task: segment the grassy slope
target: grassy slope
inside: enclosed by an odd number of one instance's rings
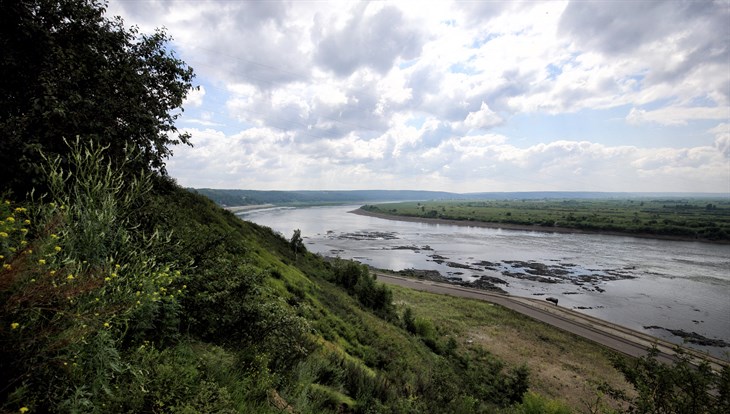
[[[611,365],[608,354],[602,348],[499,307],[473,301],[395,288],[395,298],[401,311],[405,305],[412,307],[416,314],[433,320],[441,336],[456,337],[460,346],[465,349],[482,347],[513,366],[526,363],[531,370],[533,390],[552,398],[560,399],[572,407],[581,407],[594,402],[598,385],[604,380],[619,388],[627,387],[621,376]],[[251,223],[243,222],[235,224],[244,235],[255,262],[262,268],[278,268],[282,277],[267,280],[285,300],[297,302],[303,316],[310,320],[324,348],[376,370],[399,374],[406,383],[409,377],[416,378],[420,373],[418,367],[429,366],[437,356],[414,336],[364,310],[339,288],[317,276],[326,270],[324,264],[311,256],[294,263],[290,252],[280,239],[269,231]]]
[[[510,364],[525,363],[531,370],[531,390],[558,400],[581,411],[585,411],[599,399],[598,387],[605,382],[618,389],[630,390],[620,373],[613,368],[611,361],[615,354],[598,345],[498,306],[480,301],[433,294],[393,286],[395,302],[401,306],[410,306],[418,313],[433,320],[439,331],[456,337],[462,346],[480,346]],[[611,399],[604,397],[601,402],[611,407],[617,405]]]
[[[511,390],[520,390],[520,366],[527,365],[534,391],[578,407],[582,402],[563,398],[562,387],[582,390],[580,395],[590,399],[592,387],[604,378],[620,385],[605,356],[598,349],[507,311],[467,301],[396,289],[397,308],[385,320],[367,309],[343,289],[332,283],[332,265],[311,254],[294,255],[286,241],[266,227],[243,221],[203,197],[162,182],[135,217],[142,228],[173,234],[167,243],[153,248],[156,263],[177,263],[183,274],[175,284],[187,291],[154,312],[133,317],[124,325],[101,326],[105,319],[85,323],[87,338],[62,339],[61,348],[44,348],[46,339],[33,336],[33,326],[43,329],[42,321],[24,317],[43,311],[27,300],[14,307],[15,297],[27,297],[26,286],[40,286],[46,279],[28,282],[34,271],[24,253],[9,259],[13,270],[2,273],[3,295],[7,299],[2,316],[3,327],[19,320],[25,338],[8,329],[0,331],[5,347],[0,363],[26,380],[4,384],[2,409],[14,411],[27,406],[33,411],[81,409],[86,411],[243,412],[279,412],[289,404],[298,412],[495,412],[509,403]],[[58,334],[64,338],[78,329],[74,317],[76,299],[60,297],[54,315],[71,328]],[[55,363],[41,365],[23,355],[25,345],[34,345],[34,353],[49,361],[76,360],[73,370]],[[81,358],[76,355],[97,355],[102,350],[117,358],[113,365]],[[99,279],[93,266],[67,285]],[[416,317],[410,333],[402,323],[407,306]],[[54,395],[44,398],[45,378],[54,378]],[[118,305],[95,305],[103,312],[114,312]],[[82,295],[77,302],[96,303],[93,295]],[[120,297],[120,303],[132,303],[137,299]],[[589,359],[597,361],[592,368],[583,362]],[[561,359],[557,366],[551,355]]]

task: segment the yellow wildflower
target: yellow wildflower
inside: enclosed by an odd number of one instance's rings
[[[121,266],[119,264],[115,264],[115,268],[119,269]]]
[[[102,325],[106,328],[109,328],[110,326],[111,325],[107,322],[106,322]]]
[[[117,274],[115,273],[111,273],[111,277],[117,277]]]
[[[12,268],[13,267],[9,264],[3,264],[3,268],[6,270],[11,270]]]
[[[48,273],[52,276],[55,275],[56,271],[54,270],[52,270]]]
[[[32,222],[28,219],[25,219],[23,223],[27,225],[30,225],[31,223]]]
[[[29,408],[25,406],[24,406],[20,408],[19,411],[22,414],[27,413],[29,410]]]
[[[3,260],[5,258],[4,255],[0,255],[0,260]]]
[[[47,264],[46,263],[46,260],[44,259],[39,259],[38,262],[38,264],[43,265]]]
[[[14,323],[10,323],[12,324],[10,325],[12,330],[13,330],[17,329],[20,325],[20,324],[16,322],[12,322]]]
[[[5,238],[9,237],[7,236],[9,235],[5,232],[0,232],[0,237]]]
[[[59,236],[55,234],[51,234],[50,237],[53,239],[58,239],[59,237]]]
[[[59,252],[63,249],[59,246],[55,246],[54,249],[57,252]]]
[[[24,228],[23,228],[20,230],[22,234],[26,234],[28,231],[28,229]]]
[[[109,281],[112,279],[109,277],[105,277],[105,279],[104,280],[108,282]]]
[[[23,246],[27,244],[27,241],[25,240],[21,240],[21,243],[20,241],[21,246]]]
[[[26,208],[18,207],[16,209],[15,207],[15,212],[21,213],[27,211],[27,209]]]
[[[6,221],[10,223],[14,223],[15,222],[15,218],[12,216],[10,216],[6,218]]]
[[[6,200],[3,202],[7,205],[9,205],[12,203],[8,200]]]
[[[68,280],[73,280],[74,278],[75,277],[71,274],[70,273],[67,277]]]

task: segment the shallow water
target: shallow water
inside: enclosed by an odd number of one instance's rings
[[[239,215],[244,219],[267,226],[289,238],[294,229],[300,229],[308,249],[312,252],[356,260],[378,268],[397,270],[412,268],[438,270],[443,276],[471,280],[484,276],[496,277],[508,283],[497,285],[513,295],[529,297],[558,297],[560,306],[570,308],[677,343],[682,343],[683,339],[665,330],[643,328],[654,326],[697,333],[708,338],[730,341],[730,245],[648,239],[618,236],[522,231],[386,220],[347,213],[360,206],[337,206],[304,208],[275,208],[249,212]],[[688,343],[684,344],[730,360],[730,347],[703,346]],[[527,266],[553,270],[548,276],[527,280],[532,270]],[[476,263],[491,262],[490,268]]]

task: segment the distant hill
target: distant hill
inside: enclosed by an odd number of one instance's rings
[[[644,193],[622,192],[566,192],[554,191],[532,192],[502,192],[458,193],[434,191],[402,190],[361,190],[339,191],[270,191],[202,188],[190,190],[205,196],[222,206],[239,206],[263,204],[291,205],[353,203],[364,202],[409,201],[434,200],[490,200],[553,199],[601,199],[634,198],[730,198],[730,194],[714,193]]]
[[[392,201],[446,199],[460,198],[458,194],[444,192],[422,191],[363,190],[341,191],[269,191],[247,190],[230,190],[208,189],[193,189],[191,190],[211,199],[218,204],[224,206],[237,206],[263,204],[303,204],[365,202]]]

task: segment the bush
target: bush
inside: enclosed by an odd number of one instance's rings
[[[615,390],[608,390],[614,395],[624,398],[630,404],[629,413],[730,413],[730,367],[725,365],[720,372],[714,372],[706,361],[695,367],[689,357],[680,348],[676,348],[677,361],[672,365],[662,363],[657,360],[658,350],[653,346],[646,356],[633,360],[618,359],[613,363],[623,374],[627,381],[632,384],[638,396],[630,398]]]
[[[52,407],[63,411],[86,410],[119,393],[114,386],[115,379],[134,369],[122,357],[125,347],[138,345],[143,338],[164,342],[174,339],[178,331],[178,301],[184,290],[177,282],[181,275],[175,264],[156,261],[155,252],[162,249],[165,239],[158,234],[140,234],[129,216],[149,188],[145,175],[130,177],[112,170],[104,148],[91,143],[83,147],[77,142],[72,145],[69,169],[62,169],[58,158],[49,159],[46,169],[51,191],[50,200],[43,199],[25,207],[14,207],[9,201],[2,204],[4,242],[0,245],[3,267],[0,271],[0,294],[2,305],[0,316],[2,348],[0,356],[0,371],[4,373],[0,388],[11,403],[31,406],[40,411],[48,411]]]

